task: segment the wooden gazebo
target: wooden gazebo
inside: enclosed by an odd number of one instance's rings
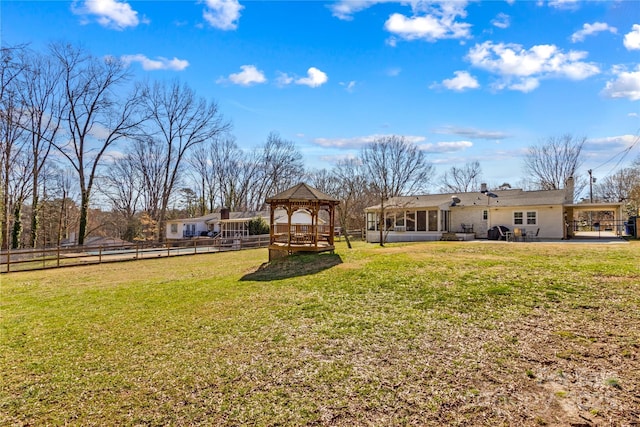
[[[270,207],[270,233],[269,260],[292,254],[296,252],[315,252],[334,251],[335,207],[339,204],[338,200],[319,191],[303,183],[299,184],[272,197],[267,198],[266,202]],[[282,210],[286,211],[286,216],[276,217],[276,210]],[[322,220],[319,215],[323,211],[327,213],[328,220]]]

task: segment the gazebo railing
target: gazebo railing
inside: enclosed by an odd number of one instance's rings
[[[331,231],[331,227],[327,225],[297,224],[274,224],[272,227],[273,242],[279,243],[302,244],[314,244],[316,241],[316,234],[319,241],[325,240],[329,242]]]

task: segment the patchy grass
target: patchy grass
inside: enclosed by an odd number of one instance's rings
[[[358,242],[352,251],[340,246],[336,254],[301,255],[266,264],[266,249],[2,275],[0,365],[4,376],[0,393],[0,424],[33,425],[182,425],[199,424],[222,425],[567,425],[587,422],[593,425],[628,425],[640,421],[640,245],[516,244],[465,242],[436,242],[378,247]]]

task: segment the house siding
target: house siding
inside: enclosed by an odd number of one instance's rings
[[[521,207],[495,208],[490,211],[490,218],[491,226],[502,225],[507,227],[511,230],[517,227],[525,229],[529,232],[536,233],[537,229],[540,228],[538,238],[559,239],[563,238],[563,213],[564,211],[562,206],[523,206]],[[537,225],[526,225],[526,212],[534,210],[537,214]],[[513,220],[514,212],[523,212],[525,215],[525,223],[522,225],[516,225]]]
[[[472,225],[474,234],[477,237],[487,237],[487,221],[483,219],[483,211],[488,209],[487,207],[477,206],[472,207],[453,207],[451,210],[451,231],[455,232],[462,231],[462,224],[468,225]]]

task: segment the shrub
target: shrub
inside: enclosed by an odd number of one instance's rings
[[[269,226],[265,220],[261,217],[255,217],[249,221],[248,225],[249,235],[269,234]]]

